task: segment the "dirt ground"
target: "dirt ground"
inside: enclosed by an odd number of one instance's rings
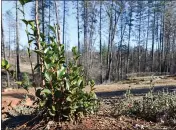
[[[132,82],[133,83],[125,83],[125,80],[124,82],[112,83],[113,84],[99,85],[95,85],[95,92],[96,92],[98,96],[104,97],[115,96],[120,96],[124,94],[126,90],[130,87],[132,89],[132,93],[134,90],[134,93],[139,91],[139,93],[142,93],[143,91],[147,91],[147,90],[150,86],[151,85],[147,82],[142,81],[137,84]],[[4,101],[6,105],[12,101],[14,102],[15,100],[19,101],[22,99],[24,99],[25,95],[29,95],[27,96],[32,99],[33,95],[35,95],[35,92],[33,88],[31,88],[29,89],[29,93],[25,90],[23,88],[19,89],[12,89],[8,88],[10,89],[5,89],[3,93],[2,91],[2,106],[4,106]],[[173,78],[167,78],[163,79],[157,79],[153,80],[154,85],[156,89],[158,88],[161,90],[165,88],[167,88],[173,90],[175,89],[176,91],[176,80]],[[86,91],[89,91],[89,86],[87,86],[86,89]]]

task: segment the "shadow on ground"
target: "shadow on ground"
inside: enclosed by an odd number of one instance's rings
[[[119,91],[105,92],[96,92],[97,96],[103,98],[111,97],[116,96],[123,96],[126,92],[126,90],[117,90]],[[170,86],[169,85],[167,86],[155,86],[154,89],[154,93],[165,90],[165,91],[169,90],[167,91],[170,92],[176,91],[176,85],[172,86],[174,85]],[[138,88],[140,89],[131,89],[131,93],[135,95],[143,95],[149,92],[151,90],[148,88],[140,88],[142,89]]]
[[[2,121],[2,125],[1,129],[4,130],[6,130],[6,126],[7,127],[12,129],[17,127],[18,126],[19,126],[32,119],[34,116],[30,115],[18,115],[20,116],[16,116],[8,119],[4,121]]]
[[[21,99],[24,99],[26,94],[22,93],[8,93],[6,94],[2,94],[3,97],[7,97],[5,96],[10,97]],[[31,99],[34,99],[34,96],[29,94],[26,95]]]

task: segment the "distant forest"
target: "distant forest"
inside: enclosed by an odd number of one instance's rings
[[[87,0],[79,1],[81,0],[69,1],[65,0],[61,1],[57,0],[39,0],[39,13],[40,29],[46,37],[42,40],[50,44],[50,40],[49,37],[52,32],[47,25],[51,25],[56,24],[60,25],[59,32],[60,30],[61,43],[65,45],[65,52],[68,61],[71,55],[69,47],[71,43],[68,42],[69,31],[67,30],[67,26],[71,25],[72,21],[67,20],[70,16],[76,18],[76,28],[74,33],[77,34],[77,41],[73,42],[77,43],[79,53],[82,55],[80,62],[83,66],[85,70],[85,74],[88,79],[93,78],[98,83],[118,81],[126,78],[131,73],[146,73],[151,72],[159,74],[167,73],[172,74],[176,74],[176,1],[159,0],[157,1],[152,0],[148,1],[136,0],[111,0],[107,1],[101,0]],[[13,54],[16,58],[17,70],[20,74],[20,64],[22,64],[22,56],[28,53],[26,49],[20,49],[19,38],[26,34],[19,34],[19,25],[22,13],[18,10],[19,2],[14,2],[15,12],[9,10],[4,13],[3,16],[4,21],[1,20],[2,48],[2,58],[10,59]],[[31,13],[31,18],[35,19],[35,0],[32,4]],[[12,48],[12,44],[15,45],[15,52]],[[9,29],[4,29],[5,24]],[[32,62],[36,63],[35,58]],[[26,9],[29,5],[25,5]],[[67,15],[69,11],[71,14]]]

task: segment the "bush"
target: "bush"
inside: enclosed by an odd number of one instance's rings
[[[128,90],[127,96],[118,103],[115,108],[113,113],[115,116],[126,115],[139,118],[142,118],[148,121],[160,122],[165,124],[176,125],[176,96],[175,92],[169,92],[167,91],[159,92],[156,94],[155,95],[152,91],[146,94],[145,96],[141,97],[135,99],[133,95],[128,96],[130,95],[129,91],[131,90]]]
[[[81,116],[92,113],[94,113],[98,107],[98,104],[96,95],[94,92],[94,81],[90,81],[90,85],[91,89],[90,92],[85,92],[83,89],[85,88],[85,84],[83,75],[83,71],[82,66],[78,65],[78,61],[79,55],[75,46],[72,50],[73,54],[73,59],[66,65],[65,61],[64,52],[64,45],[59,44],[59,47],[56,43],[52,42],[54,43],[47,45],[43,45],[43,47],[44,51],[39,53],[40,52],[37,52],[42,58],[44,62],[44,70],[43,74],[44,80],[45,83],[44,88],[41,88],[37,89],[36,94],[39,100],[40,109],[45,110],[47,114],[51,117],[53,116],[57,121],[57,119],[62,120],[73,120],[77,119]]]
[[[94,92],[94,81],[89,81],[90,88],[90,92],[83,91],[86,84],[84,79],[82,66],[78,64],[79,55],[76,47],[72,47],[73,58],[66,64],[64,45],[55,39],[57,35],[56,27],[49,26],[52,33],[49,38],[50,40],[50,44],[40,40],[40,49],[38,44],[34,43],[38,49],[35,50],[40,59],[40,63],[35,66],[34,70],[38,69],[41,73],[42,84],[40,88],[37,88],[36,92],[37,102],[39,113],[43,112],[42,113],[44,117],[52,119],[56,121],[67,120],[76,120],[83,116],[89,114],[93,114],[98,108],[98,103],[96,95]],[[28,48],[29,59],[31,55],[30,47],[32,43],[37,41],[38,35],[36,32],[38,32],[34,20],[30,20],[22,19],[22,20],[26,25],[26,35],[27,33],[29,47]],[[26,1],[20,0],[21,5],[23,6],[27,3],[31,1],[31,0]],[[45,39],[46,35],[45,37],[40,31],[39,39]],[[24,84],[27,91],[29,84]],[[29,33],[28,28],[29,26],[32,32]],[[24,10],[19,10],[24,14]]]

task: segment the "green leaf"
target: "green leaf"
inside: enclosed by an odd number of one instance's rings
[[[77,47],[73,47],[72,50],[72,52],[74,56],[77,55]]]
[[[47,26],[51,29],[49,30],[52,30],[54,34],[55,32],[55,28],[53,26],[49,25]]]
[[[62,68],[57,71],[57,78],[62,78],[65,73],[66,69],[62,66]]]
[[[44,42],[40,42],[42,47],[46,48],[44,47],[46,47],[46,43]],[[37,44],[37,46],[38,46],[38,45]],[[44,53],[45,53],[45,52],[44,51]]]
[[[3,59],[1,63],[2,68],[3,67],[7,66],[8,62],[7,60]]]
[[[56,112],[55,114],[55,111],[49,110],[49,114],[52,116],[55,116]]]
[[[12,66],[9,64],[6,65],[6,70],[10,70],[8,69]]]
[[[20,4],[23,5],[25,4],[24,0],[19,0]]]
[[[19,0],[21,5],[23,6],[24,5],[29,2],[32,2],[32,0]]]
[[[54,37],[50,37],[50,40],[53,42],[55,42],[55,38]]]
[[[28,25],[28,21],[24,19],[20,19],[26,24],[26,27]]]
[[[31,44],[33,40],[34,39],[32,39],[28,41],[28,44]]]
[[[48,89],[44,89],[40,92],[42,93],[49,94],[51,94],[51,91]]]
[[[19,81],[14,82],[19,85],[22,85],[22,83],[23,82]]]
[[[49,48],[46,48],[44,51],[45,54],[48,52]]]
[[[35,52],[41,56],[43,56],[45,54],[41,51],[43,50],[34,50],[34,52]]]
[[[56,109],[54,105],[52,105],[52,110],[55,111],[56,111]]]
[[[90,82],[89,80],[89,84],[92,88],[95,84],[95,83],[92,79]]]
[[[45,35],[42,33],[40,33],[41,38],[44,39],[45,39]]]
[[[83,80],[81,79],[79,79],[77,83],[78,85],[79,86],[83,86]]]
[[[28,23],[32,26],[30,27],[34,28],[35,22],[35,20],[29,20]]]
[[[69,90],[70,88],[70,84],[68,80],[66,80],[66,90]]]
[[[38,43],[34,43],[34,44],[38,49]]]
[[[81,55],[75,55],[74,58],[76,60],[78,60],[80,56]]]
[[[65,99],[69,102],[71,102],[72,101],[70,97],[68,97]]]
[[[42,101],[39,102],[41,103],[39,103],[41,107],[44,107],[46,103],[46,100]]]
[[[49,72],[45,72],[44,75],[46,79],[46,80],[50,82],[52,79],[51,74],[50,76]]]

